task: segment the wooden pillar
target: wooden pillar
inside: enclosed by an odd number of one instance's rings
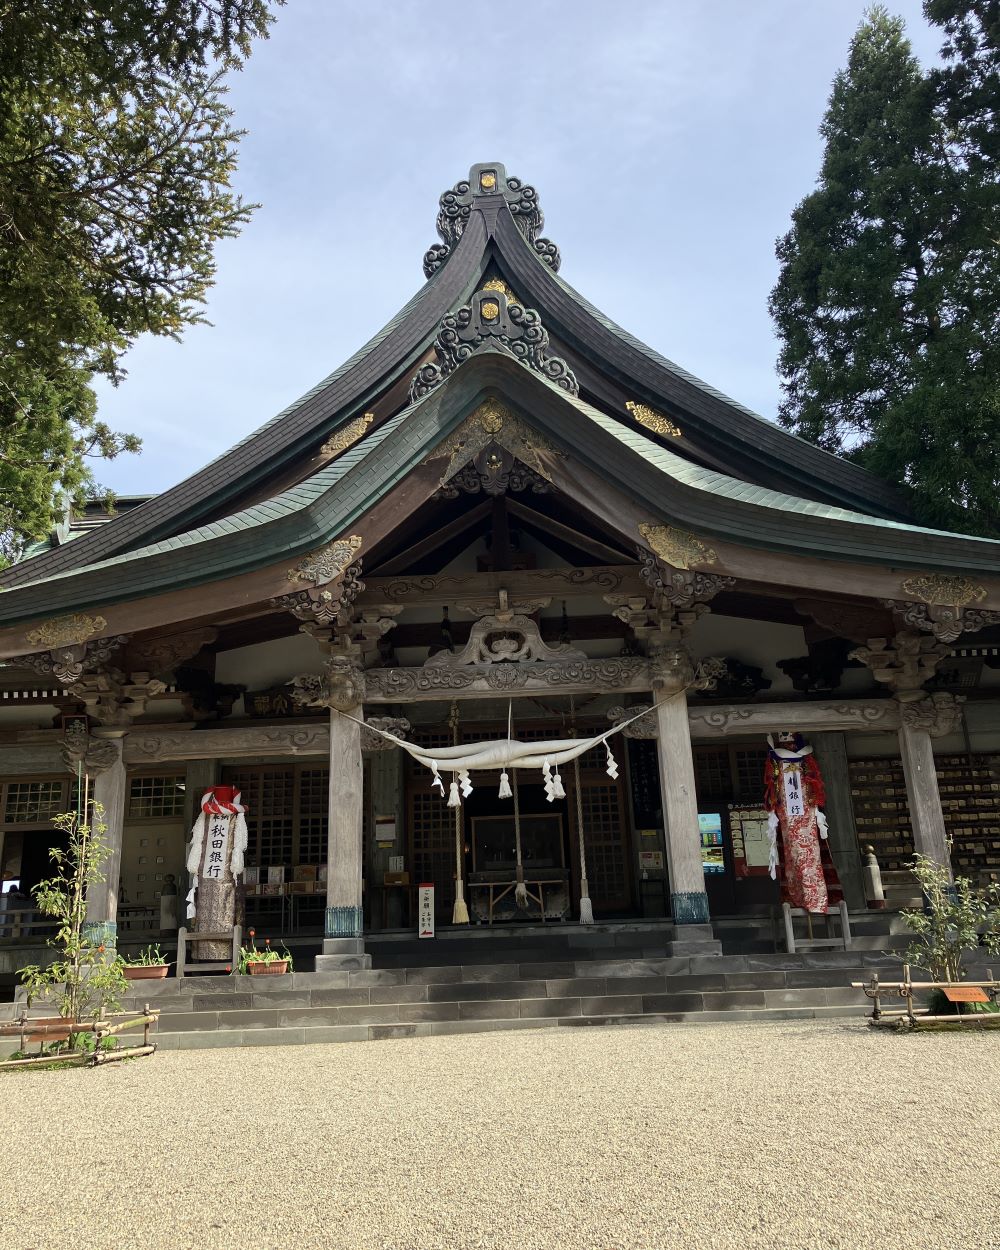
[[[679,924],[704,924],[709,922],[708,900],[705,888],[695,778],[686,693],[682,692],[661,698],[657,708],[659,773],[671,894],[671,908],[674,921]]]
[[[104,824],[103,840],[109,852],[102,865],[103,881],[92,885],[87,892],[87,918],[85,924],[86,937],[93,943],[114,946],[117,939],[117,915],[126,797],[126,771],[123,759],[124,732],[98,732],[93,736],[103,738],[113,747],[114,758],[109,766],[96,773],[92,793],[93,803],[103,809],[103,814],[93,816],[93,825]]]
[[[863,869],[850,794],[850,783],[845,734],[838,732],[817,732],[809,736],[824,782],[826,797],[825,811],[829,826],[828,845],[850,910],[865,910],[867,906],[862,873]]]
[[[364,718],[362,705],[355,705],[347,710],[351,719],[330,708],[329,823],[326,909],[324,954],[362,953],[363,793],[363,768],[360,721]],[[345,942],[355,943],[356,951],[346,947]]]
[[[915,851],[953,872],[940,798],[931,737],[927,730],[909,725],[904,718],[898,732]]]

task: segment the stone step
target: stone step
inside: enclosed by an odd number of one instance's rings
[[[559,1027],[630,1026],[651,1026],[667,1024],[729,1022],[760,1020],[788,1021],[864,1015],[864,1001],[857,1003],[691,1010],[651,1011],[640,1014],[610,1010],[602,1014],[573,1014],[534,1016],[502,1016],[400,1021],[384,1020],[372,1023],[298,1025],[292,1024],[270,1027],[236,1027],[231,1024],[211,1030],[159,1031],[156,1045],[165,1050],[260,1045],[282,1045],[389,1040],[402,1038]],[[575,1012],[574,1000],[565,1000],[566,1012]]]
[[[266,1006],[196,1003],[200,1010],[163,1012],[159,1031],[164,1034],[197,1032],[302,1029],[446,1023],[476,1021],[589,1019],[661,1016],[835,1007],[865,1007],[864,993],[849,986],[737,989],[682,988],[636,982],[608,993],[604,983],[564,982],[483,983],[477,996],[470,993],[474,986],[448,985],[426,987],[429,997],[418,999],[407,992],[420,987],[394,987],[382,994],[358,990],[324,991],[321,1001],[308,1005],[279,1002]]]
[[[164,1011],[221,1010],[238,1000],[244,1010],[268,1003],[301,1006],[326,1005],[325,996],[347,991],[353,1004],[398,1001],[429,1001],[529,995],[531,986],[545,985],[544,995],[565,995],[567,984],[587,985],[586,994],[627,993],[637,984],[648,991],[798,988],[802,986],[839,986],[868,977],[875,970],[890,978],[900,972],[899,958],[880,950],[859,950],[741,955],[694,956],[670,958],[558,961],[485,965],[419,967],[290,974],[279,977],[216,975],[134,981],[122,1005],[136,1010],[148,1002]],[[13,1019],[20,1011],[24,992],[19,990],[16,1001],[0,1005],[0,1019]]]
[[[658,975],[645,971],[633,976],[580,976],[506,980],[390,982],[325,988],[261,986],[257,977],[253,986],[232,987],[218,993],[199,992],[184,983],[176,991],[145,999],[133,996],[122,1003],[126,1010],[140,1010],[147,1001],[160,1009],[163,1028],[204,1029],[225,1027],[226,1020],[236,1018],[240,1027],[288,1027],[296,1020],[319,1015],[323,1024],[358,1022],[352,1017],[373,1012],[377,1024],[388,1018],[404,1021],[478,1017],[503,1018],[525,1015],[524,1002],[540,1014],[602,1014],[597,1004],[610,1004],[616,1014],[634,1014],[651,1010],[694,1011],[798,1005],[826,1005],[846,990],[849,997],[860,999],[860,992],[849,989],[851,980],[867,980],[873,970],[861,968],[808,968]],[[892,978],[893,968],[882,969]]]

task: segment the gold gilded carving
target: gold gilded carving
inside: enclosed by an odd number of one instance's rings
[[[502,279],[494,278],[486,282],[482,289],[485,291],[494,291],[504,295],[509,303],[522,303],[508,285]]]
[[[53,648],[80,644],[107,627],[106,619],[100,616],[91,617],[81,614],[74,614],[53,619],[25,634],[26,642],[36,648]]]
[[[658,434],[665,436],[678,437],[682,436],[682,431],[675,423],[646,405],[632,401],[627,401],[625,406],[638,423]]]
[[[491,171],[483,171],[480,175],[480,186],[482,190],[490,191],[495,189],[497,181],[495,172]]]
[[[337,431],[321,448],[321,453],[334,456],[349,448],[363,436],[374,419],[374,414],[367,412]]]
[[[338,539],[323,547],[304,556],[295,567],[288,570],[288,581],[310,581],[317,584],[329,582],[340,575],[356,557],[362,545],[362,537],[355,535]]]
[[[691,533],[668,526],[641,522],[638,527],[640,533],[657,556],[671,566],[678,569],[687,570],[696,564],[715,564],[718,558],[716,551]]]
[[[547,480],[552,480],[539,457],[539,451],[557,455],[564,455],[541,435],[529,427],[496,399],[486,399],[456,430],[428,456],[425,464],[448,456],[449,462],[441,478],[442,485],[491,443],[496,443]]]
[[[968,577],[939,574],[929,574],[908,578],[901,583],[904,594],[928,604],[933,604],[963,607],[971,603],[980,602],[986,595],[986,588],[971,581]]]
[[[498,303],[492,300],[487,300],[482,302],[481,307],[481,315],[485,321],[495,321],[499,316],[500,309]]]

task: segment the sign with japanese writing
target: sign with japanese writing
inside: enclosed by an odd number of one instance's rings
[[[943,993],[949,1002],[958,1002],[985,1003],[990,1001],[989,996],[981,986],[951,986],[944,988]]]
[[[768,831],[768,812],[758,805],[729,804],[729,826],[735,875],[739,878],[767,875],[770,855],[770,843]]]
[[[224,880],[230,857],[230,841],[233,816],[220,814],[207,816],[208,824],[205,840],[201,875],[203,879],[214,880]]]
[[[782,761],[781,767],[785,801],[785,807],[786,815],[789,820],[804,816],[806,808],[802,785],[802,777],[801,766],[796,762]]]
[[[433,938],[435,934],[434,899],[435,886],[431,883],[421,883],[418,888],[418,938]]]

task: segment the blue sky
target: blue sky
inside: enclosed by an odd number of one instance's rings
[[[191,329],[180,343],[144,338],[127,359],[128,377],[119,388],[99,387],[101,418],[144,437],[144,453],[97,466],[101,482],[122,494],[161,491],[218,455],[314,385],[382,327],[422,283],[421,255],[434,240],[437,199],[478,161],[496,160],[538,189],[548,235],[562,249],[562,275],[594,304],[654,348],[758,412],[773,417],[780,399],[767,297],[777,275],[773,241],[787,229],[791,209],[813,186],[821,155],[818,129],[833,77],[846,60],[849,41],[867,5],[861,0],[536,0],[531,4],[447,4],[421,0],[288,0],[270,36],[231,84],[230,99],[244,138],[236,188],[261,207],[239,239],[222,244],[207,314],[213,325]],[[896,0],[918,57],[934,60],[942,35],[923,21],[919,0]]]

